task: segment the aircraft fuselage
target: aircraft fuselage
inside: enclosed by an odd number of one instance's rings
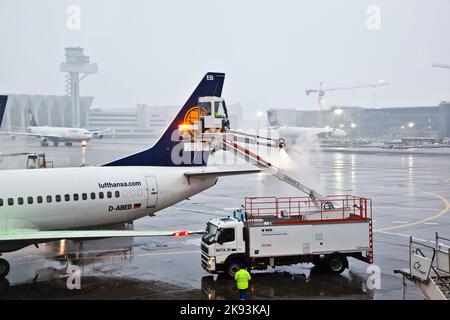
[[[164,167],[85,167],[81,168],[70,168],[27,170],[10,170],[0,171],[0,232],[22,229],[55,230],[79,228],[112,224],[132,221],[159,211],[207,189],[215,185],[217,178],[211,177],[188,180],[184,175],[186,168]]]

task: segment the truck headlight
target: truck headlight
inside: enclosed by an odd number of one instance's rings
[[[207,265],[208,267],[212,267],[213,266],[215,262],[215,258],[213,257],[209,257],[207,261]]]

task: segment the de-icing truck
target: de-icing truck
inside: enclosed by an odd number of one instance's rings
[[[201,244],[201,264],[206,271],[213,274],[225,274],[232,277],[241,268],[245,267],[249,270],[265,270],[266,268],[301,263],[311,263],[334,274],[342,273],[349,266],[347,257],[351,257],[369,263],[373,263],[373,246],[371,200],[367,198],[347,195],[339,195],[320,200],[313,200],[309,197],[254,197],[246,198],[242,209],[234,211],[233,217],[211,219],[208,223]]]

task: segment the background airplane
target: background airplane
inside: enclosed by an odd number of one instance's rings
[[[333,128],[327,127],[323,128],[313,127],[296,127],[280,126],[275,114],[268,110],[268,127],[269,132],[273,132],[281,138],[285,139],[288,144],[295,144],[299,141],[303,139],[307,140],[309,138],[313,136],[322,138],[325,137],[344,137],[347,135],[345,131],[341,129],[337,128]]]
[[[180,141],[179,126],[184,123],[185,117],[197,107],[199,97],[212,96],[221,97],[225,74],[221,73],[207,73],[198,86],[158,141],[152,147],[132,155],[111,162],[99,167],[84,167],[37,170],[0,170],[0,253],[15,251],[32,244],[64,239],[89,239],[144,236],[176,236],[189,234],[186,232],[162,231],[104,230],[82,230],[84,228],[109,225],[133,221],[164,209],[216,185],[219,176],[257,173],[261,170],[219,170],[207,167],[209,148],[199,150],[188,146],[192,141]],[[9,273],[9,262],[0,258],[0,279]]]
[[[67,146],[72,146],[73,142],[80,143],[84,145],[93,138],[103,138],[103,134],[108,132],[111,130],[96,131],[92,131],[82,128],[53,127],[51,126],[39,126],[33,114],[30,109],[29,114],[29,125],[26,129],[27,132],[0,132],[2,134],[14,136],[18,135],[23,136],[30,136],[38,138],[41,140],[41,146],[45,147],[49,145],[49,142],[52,142],[54,146],[58,146],[59,143],[63,143]]]

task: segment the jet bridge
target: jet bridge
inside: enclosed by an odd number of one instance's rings
[[[448,300],[450,296],[450,239],[442,237],[435,233],[435,246],[430,246],[420,242],[414,241],[413,237],[410,237],[409,248],[409,268],[395,269],[394,272],[402,275],[403,279],[403,286],[402,290],[403,300],[405,297],[406,279],[410,280],[419,288],[426,300]],[[443,243],[444,241],[447,245]]]

